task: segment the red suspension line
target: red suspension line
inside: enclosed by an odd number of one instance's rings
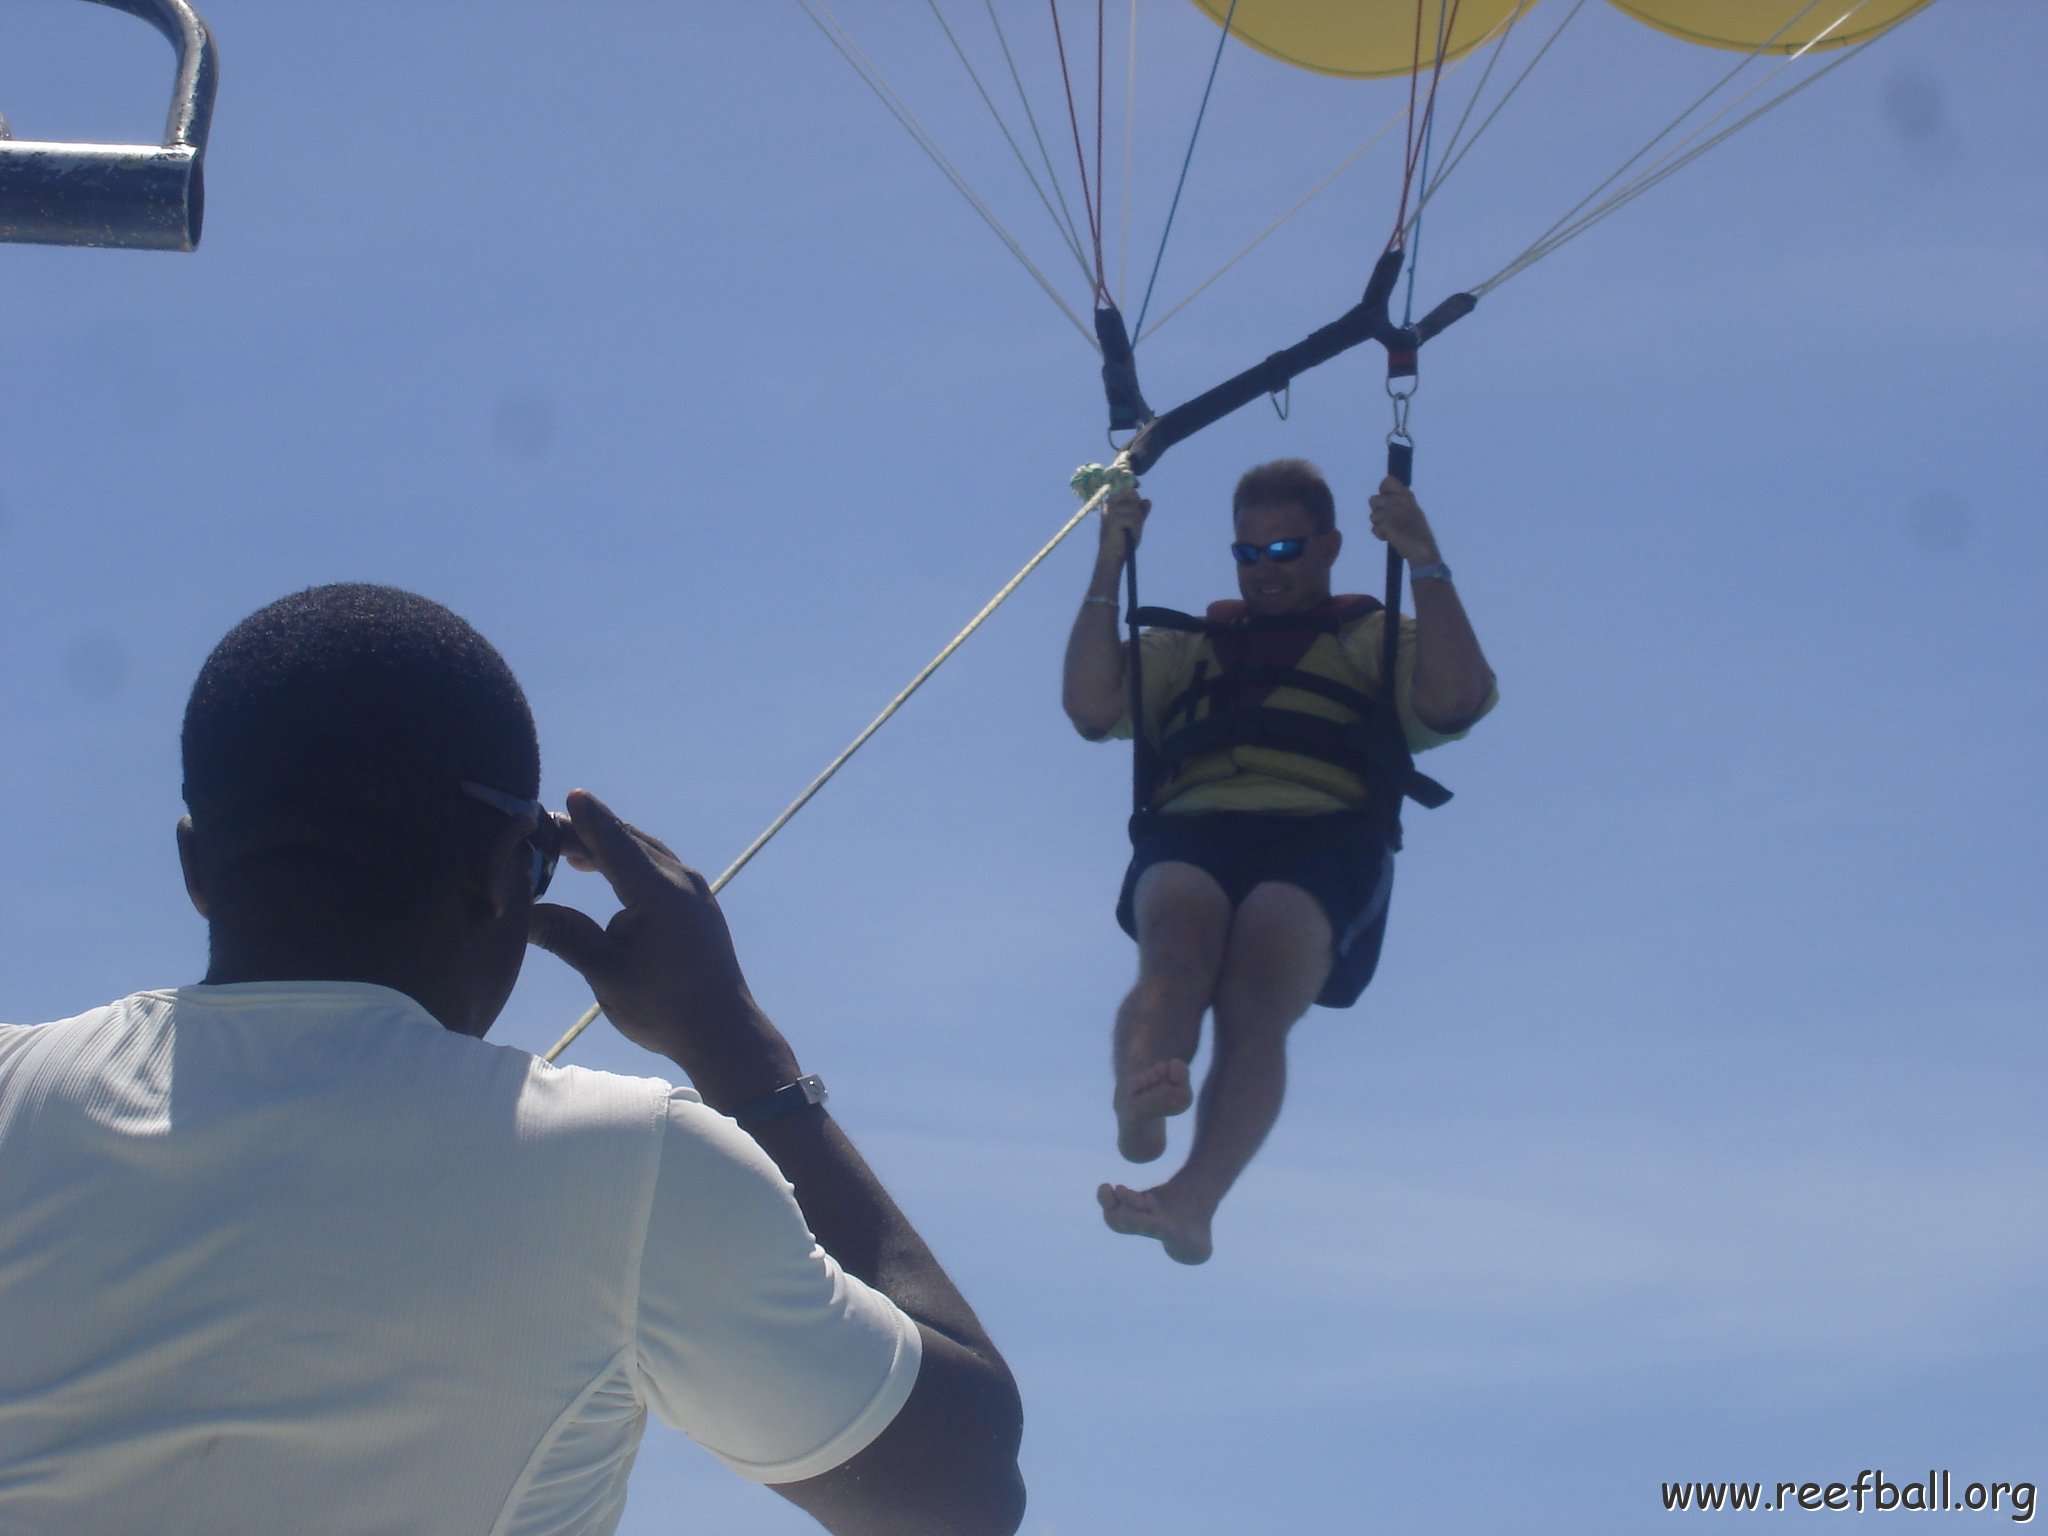
[[[1458,0],[1449,0],[1448,13],[1444,9],[1444,0],[1438,0],[1439,26],[1431,82],[1418,119],[1417,106],[1418,79],[1421,67],[1425,0],[1416,0],[1416,18],[1411,70],[1405,165],[1398,213],[1387,249],[1394,249],[1400,242],[1407,223],[1407,209],[1414,177],[1421,158],[1457,16]]]
[[[1092,193],[1088,169],[1058,13],[1057,0],[1049,0],[1049,4],[1081,183],[1084,212],[1088,220],[1095,264],[1094,278],[1097,304],[1108,303],[1102,247],[1101,178],[1101,48],[1098,40],[1097,175]]]
[[[1104,198],[1106,183],[1103,166],[1104,122],[1105,26],[1106,0],[1098,0],[1095,145],[1096,161],[1095,192],[1095,254],[1098,303],[1111,307],[1115,304],[1106,287],[1106,271],[1102,245],[1104,218]]]

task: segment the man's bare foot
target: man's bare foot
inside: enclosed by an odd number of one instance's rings
[[[1115,1232],[1159,1239],[1168,1257],[1182,1264],[1195,1265],[1208,1261],[1213,1251],[1209,1217],[1197,1217],[1176,1208],[1166,1186],[1146,1191],[1135,1191],[1123,1186],[1105,1183],[1097,1189],[1106,1224]]]
[[[1194,1101],[1187,1064],[1176,1059],[1152,1064],[1121,1081],[1114,1099],[1120,1153],[1127,1161],[1146,1162],[1159,1158],[1167,1148],[1166,1117],[1185,1112]]]

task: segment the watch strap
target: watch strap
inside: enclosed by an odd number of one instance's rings
[[[823,1106],[829,1095],[822,1077],[815,1074],[808,1074],[792,1082],[753,1099],[735,1111],[733,1117],[740,1127],[750,1129],[789,1113],[815,1105]]]

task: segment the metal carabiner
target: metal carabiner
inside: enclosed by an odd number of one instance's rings
[[[0,126],[0,241],[80,246],[191,251],[198,245],[203,217],[203,160],[218,79],[218,62],[211,32],[187,0],[94,0],[151,22],[179,53],[174,92],[161,145],[67,143],[14,140]]]

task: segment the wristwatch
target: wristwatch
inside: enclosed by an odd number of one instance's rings
[[[740,1107],[732,1116],[740,1127],[750,1129],[791,1112],[815,1105],[821,1106],[827,1101],[828,1091],[822,1078],[815,1074],[809,1074],[759,1097]]]
[[[1448,565],[1439,560],[1426,565],[1414,567],[1411,572],[1411,579],[1417,580],[1426,579],[1436,579],[1449,582],[1452,578],[1452,571]]]

